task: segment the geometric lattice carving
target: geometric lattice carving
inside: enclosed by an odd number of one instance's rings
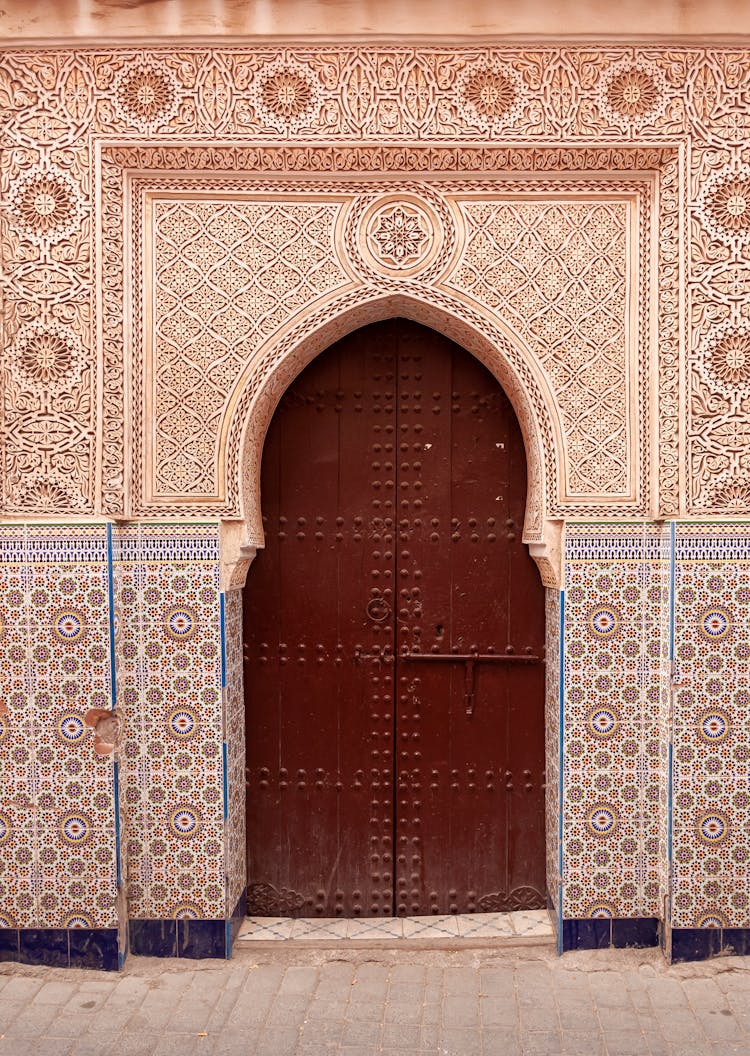
[[[567,484],[570,495],[628,495],[632,492],[631,473],[632,422],[628,404],[630,368],[638,353],[628,362],[626,309],[628,305],[628,235],[631,219],[627,201],[541,201],[461,202],[467,226],[466,246],[450,283],[489,305],[522,336],[549,376],[562,419],[567,457]]]
[[[341,206],[336,202],[258,202],[234,200],[153,200],[154,257],[152,362],[147,365],[154,430],[152,501],[161,495],[217,498],[222,490],[216,467],[220,460],[219,440],[224,412],[241,372],[260,344],[305,306],[350,281],[331,250],[333,229]]]
[[[133,268],[151,270],[142,317],[146,326],[144,357],[135,360],[135,380],[146,387],[136,406],[136,435],[153,434],[153,443],[143,448],[145,489],[134,510],[142,515],[161,504],[222,503],[226,497],[223,455],[238,383],[258,350],[294,320],[299,325],[341,290],[362,288],[358,272],[394,293],[401,279],[413,279],[415,295],[425,297],[428,277],[436,290],[458,291],[509,328],[544,378],[558,422],[559,452],[552,434],[543,440],[550,478],[547,508],[552,513],[572,502],[587,511],[610,501],[629,503],[635,511],[647,489],[648,460],[638,444],[647,431],[647,394],[637,378],[637,361],[648,358],[648,281],[630,278],[648,270],[650,246],[644,245],[639,268],[630,264],[639,255],[638,222],[648,230],[652,183],[606,179],[595,183],[577,178],[537,181],[537,194],[529,197],[525,181],[506,181],[503,201],[491,197],[491,185],[477,181],[409,184],[392,179],[384,199],[381,184],[317,181],[273,186],[258,195],[258,181],[225,181],[221,198],[210,194],[211,180],[175,177],[152,188],[145,173],[134,186],[144,202],[143,231],[133,229],[133,244],[145,243],[151,230],[152,255],[141,264],[135,255]],[[135,302],[134,348],[139,348],[140,306]],[[637,326],[628,312],[636,300],[643,306]],[[352,234],[337,242],[338,227]]]
[[[168,508],[183,515],[249,516],[239,503],[239,459],[248,469],[248,452],[240,453],[239,437],[264,436],[267,420],[253,409],[256,391],[270,409],[295,372],[278,370],[291,336],[316,352],[308,337],[321,325],[334,341],[339,314],[347,333],[347,314],[357,310],[360,325],[383,315],[360,311],[372,297],[406,297],[425,306],[414,316],[446,332],[450,321],[483,332],[453,337],[473,349],[487,340],[498,352],[485,361],[506,386],[537,450],[532,484],[545,490],[529,508],[530,518],[596,515],[617,508],[641,515],[649,509],[650,277],[657,248],[650,212],[658,186],[665,203],[659,217],[665,250],[672,250],[674,208],[660,177],[674,152],[658,150],[570,152],[565,158],[574,173],[561,172],[556,154],[540,149],[463,152],[464,161],[503,171],[502,196],[495,181],[435,179],[452,155],[439,149],[413,149],[407,159],[422,175],[418,183],[392,170],[388,181],[259,176],[257,154],[251,148],[183,146],[170,149],[117,147],[102,153],[105,213],[130,212],[129,253],[113,238],[102,249],[111,305],[132,288],[125,338],[133,350],[133,470],[130,513],[148,517]],[[405,156],[397,149],[315,150],[315,167],[393,169]],[[273,170],[307,168],[312,155],[308,149],[268,149],[262,159]],[[677,348],[676,320],[660,308],[658,324],[660,346]],[[516,366],[503,367],[501,349],[515,347]],[[615,159],[625,172],[612,172]],[[294,356],[297,371],[306,361]]]

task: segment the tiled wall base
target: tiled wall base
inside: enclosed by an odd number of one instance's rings
[[[58,967],[75,967],[116,971],[121,965],[118,948],[118,932],[116,928],[88,929],[84,928],[62,929],[0,929],[0,961],[17,961],[25,964]]]
[[[562,937],[561,952],[576,950],[616,948],[645,948],[659,945],[659,921],[655,918],[614,919],[610,918],[588,918],[562,920]]]
[[[228,928],[225,919],[201,920],[183,918],[163,920],[129,920],[130,951],[136,955],[163,957],[180,957],[196,959],[211,958],[225,959],[228,955],[227,942]]]
[[[231,948],[245,921],[247,914],[247,905],[246,890],[244,890],[238,900],[229,920],[229,950],[226,952],[228,957],[231,953]]]
[[[745,956],[750,954],[750,928],[710,928],[696,929],[671,929],[671,963],[704,960],[722,954],[726,956],[735,955]]]
[[[228,958],[231,954],[231,946],[245,921],[247,905],[244,889],[229,919],[198,920],[185,918],[175,919],[130,919],[129,924],[130,951],[137,955],[163,957],[181,957],[197,959],[210,958]]]

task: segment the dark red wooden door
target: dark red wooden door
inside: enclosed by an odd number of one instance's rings
[[[274,417],[263,452],[262,489],[266,546],[252,564],[245,593],[245,684],[247,727],[248,912],[273,915],[372,916],[499,910],[544,904],[544,599],[538,573],[521,540],[526,484],[524,448],[512,407],[494,378],[473,357],[433,331],[399,319],[356,331],[317,358],[290,387]]]

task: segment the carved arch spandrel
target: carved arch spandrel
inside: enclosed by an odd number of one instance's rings
[[[241,585],[257,548],[264,546],[259,475],[264,441],[271,418],[283,394],[297,375],[322,351],[348,333],[364,325],[392,317],[405,317],[440,332],[478,358],[498,380],[513,405],[521,427],[527,459],[528,480],[524,540],[528,543],[546,586],[560,585],[559,522],[548,519],[549,500],[557,485],[556,452],[560,450],[561,428],[555,402],[543,374],[514,333],[477,306],[428,288],[385,291],[369,289],[345,295],[300,321],[262,349],[247,368],[236,389],[226,441],[228,475],[239,478],[242,522],[225,522],[222,540],[223,577],[227,590]]]

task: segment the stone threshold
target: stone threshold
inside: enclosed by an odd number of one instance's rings
[[[233,948],[258,941],[325,944],[350,943],[359,941],[385,943],[455,943],[459,945],[472,943],[493,944],[498,941],[510,944],[529,941],[552,941],[554,934],[548,910],[518,911],[517,912],[392,918],[313,918],[247,917],[233,943]]]

